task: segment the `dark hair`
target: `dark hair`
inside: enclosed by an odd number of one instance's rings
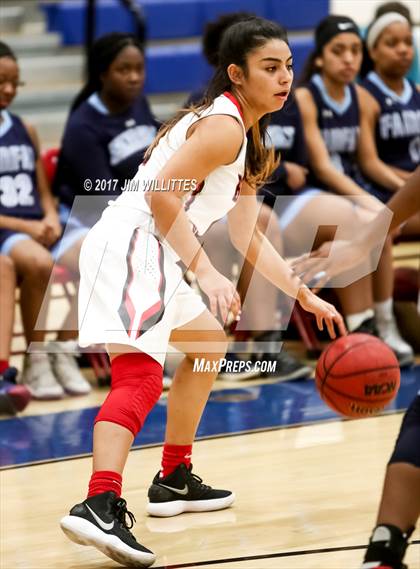
[[[400,2],[395,1],[391,1],[380,5],[375,12],[374,21],[383,15],[390,12],[395,12],[400,14],[406,18],[409,22],[411,27],[413,24],[411,13],[408,7]]]
[[[407,7],[399,2],[388,2],[379,6],[376,11],[375,16],[368,26],[365,33],[365,40],[363,43],[363,59],[360,74],[361,78],[365,78],[368,73],[374,69],[374,64],[367,47],[366,40],[370,30],[375,22],[382,16],[388,13],[395,12],[406,18],[411,28],[413,24],[410,11]]]
[[[273,39],[278,39],[288,43],[287,33],[282,26],[274,22],[258,17],[255,17],[236,23],[227,28],[221,40],[217,69],[207,88],[204,100],[197,106],[182,110],[168,123],[162,127],[153,143],[146,152],[147,159],[161,138],[186,114],[191,111],[197,113],[209,107],[215,99],[226,91],[230,92],[233,88],[226,69],[231,64],[235,64],[242,68],[245,74],[248,74],[247,63],[247,57],[249,53]],[[276,161],[274,148],[266,148],[264,143],[270,116],[265,114],[252,128],[247,134],[248,139],[245,168],[245,178],[248,183],[257,187],[261,186],[278,164],[278,158]]]
[[[14,61],[18,61],[14,53],[9,46],[5,43],[1,41],[0,42],[0,58],[4,57],[8,57],[14,60]]]
[[[224,33],[229,27],[238,22],[248,20],[256,17],[254,13],[243,11],[224,14],[212,22],[207,23],[206,27],[205,27],[202,39],[203,53],[210,66],[217,67],[219,60],[219,52],[222,38]]]
[[[135,36],[131,34],[115,32],[102,36],[94,42],[88,56],[87,67],[87,81],[73,102],[70,110],[70,114],[76,110],[80,105],[84,101],[93,93],[100,90],[102,86],[101,76],[110,66],[122,50],[129,46],[134,46],[143,54],[143,45]]]
[[[330,15],[319,22],[315,30],[315,48],[308,57],[304,65],[299,81],[299,85],[305,85],[315,73],[319,72],[319,69],[315,62],[316,59],[321,56],[324,47],[332,38],[341,33],[354,33],[360,38],[360,32],[354,20],[346,16],[334,15]],[[345,27],[344,29],[341,27],[344,23]]]

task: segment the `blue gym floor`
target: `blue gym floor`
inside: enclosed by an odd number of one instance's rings
[[[327,407],[325,403],[320,399],[313,380],[299,380],[297,381],[259,385],[214,391],[206,408],[198,430],[198,438],[229,436],[241,433],[282,428],[287,426],[342,419]],[[92,407],[79,410],[7,419],[0,422],[0,467],[5,468],[77,457],[92,453],[92,426],[99,407]],[[148,417],[145,427],[134,443],[135,447],[159,445],[163,443],[166,411],[166,398],[162,398]],[[401,386],[397,396],[385,412],[397,412],[406,409],[420,388],[420,364],[410,369],[403,370],[401,378]]]

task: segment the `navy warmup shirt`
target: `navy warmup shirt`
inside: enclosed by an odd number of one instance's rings
[[[61,202],[72,207],[75,196],[88,195],[101,195],[111,199],[119,195],[126,181],[133,178],[143,158],[145,151],[155,137],[160,125],[154,117],[144,96],[140,96],[128,110],[119,114],[110,114],[98,95],[94,93],[75,110],[69,117],[63,137],[56,177],[54,183],[54,192],[59,198]],[[90,225],[100,217],[101,211],[87,213],[87,219],[81,219]],[[92,180],[92,188],[88,193],[83,185],[86,179]]]
[[[19,117],[5,110],[0,114],[3,120],[0,124],[0,215],[30,219],[41,219],[43,215],[36,180],[36,165],[37,155],[36,150],[27,130]]]
[[[327,92],[320,74],[315,74],[307,85],[318,111],[318,125],[332,162],[339,171],[350,177],[357,183],[365,188],[366,184],[361,176],[356,157],[359,131],[359,104],[355,86],[351,84],[345,87],[345,97],[343,102],[339,103],[331,98]],[[311,172],[310,179],[312,185],[327,191],[335,191],[328,187]]]
[[[420,164],[420,93],[412,82],[405,78],[403,92],[400,96],[390,89],[373,70],[367,76],[362,84],[377,101],[380,107],[380,113],[376,127],[375,138],[379,158],[387,164],[411,172]],[[392,195],[390,191],[373,183],[376,190],[384,194],[384,199]]]

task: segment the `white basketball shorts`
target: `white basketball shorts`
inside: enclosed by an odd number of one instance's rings
[[[82,246],[80,258],[79,319],[79,342],[81,346],[102,343],[114,343],[132,346],[148,354],[163,365],[167,352],[171,331],[193,320],[207,309],[199,294],[184,281],[181,268],[176,264],[176,257],[170,247],[158,240],[150,229],[152,221],[149,215],[137,212],[134,217],[126,208],[108,207],[101,219],[89,232]],[[144,218],[139,224],[139,215]]]

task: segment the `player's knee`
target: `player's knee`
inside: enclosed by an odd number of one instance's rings
[[[6,282],[11,281],[9,280],[14,279],[14,264],[12,260],[8,257],[4,255],[0,255],[0,277],[1,281]]]
[[[213,361],[217,362],[225,357],[228,347],[229,342],[225,332],[221,327],[210,331],[206,337],[201,339],[204,347],[203,351],[192,351],[185,354],[187,358],[191,360],[192,362],[204,360],[211,362]]]
[[[105,421],[114,423],[127,428],[135,437],[143,425],[147,416],[158,400],[162,392],[163,369],[161,365],[148,355],[140,352],[123,354],[113,360],[111,366],[111,373],[112,377],[110,393],[101,408],[94,422]]]
[[[45,250],[34,256],[25,268],[25,273],[41,281],[49,280],[54,263],[52,258],[49,252]]]
[[[394,450],[390,459],[389,464],[398,463],[407,463],[419,468],[420,468],[420,446],[418,441],[420,440],[420,395],[417,395],[405,413],[401,427]]]
[[[225,331],[221,328],[212,332],[211,340],[209,343],[211,346],[211,350],[206,354],[201,354],[201,358],[206,356],[210,359],[219,359],[224,358],[227,352],[229,343],[228,338]]]

